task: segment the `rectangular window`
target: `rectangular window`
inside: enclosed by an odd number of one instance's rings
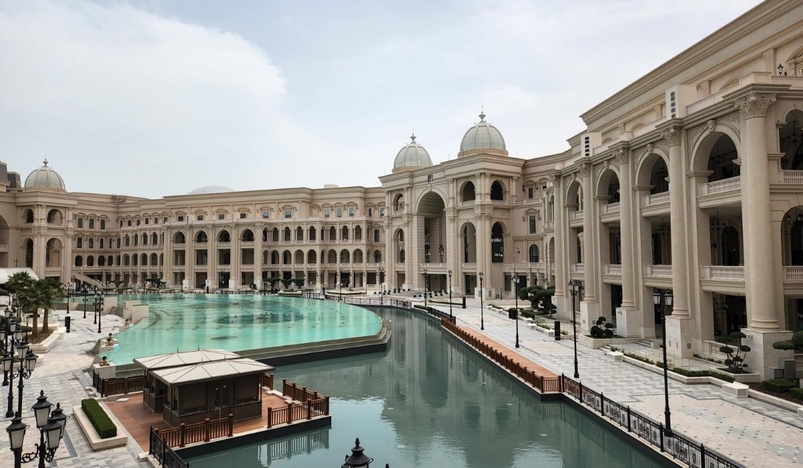
[[[219,213],[218,216],[218,220],[224,220],[225,218],[225,214],[221,213]]]
[[[381,208],[380,209],[380,217],[384,217],[385,215],[385,208],[383,207]]]
[[[106,224],[105,220],[101,219],[100,222],[100,228],[101,230],[105,230],[106,228]]]
[[[331,209],[329,208],[324,208],[324,216],[325,218],[329,218],[330,217]]]
[[[102,238],[100,239],[99,240],[99,248],[102,249],[104,248],[104,239]]]
[[[378,243],[379,241],[380,243],[380,231],[379,229],[375,229],[374,232],[374,242]]]
[[[247,213],[241,212],[239,215],[240,219],[245,219],[247,215]]]
[[[292,210],[285,210],[284,213],[284,217],[285,219],[289,219],[292,218]]]
[[[203,221],[204,218],[203,215],[196,215],[196,220],[199,221]]]
[[[144,223],[146,225],[150,224],[149,223],[149,218],[145,218]]]
[[[94,229],[94,219],[89,219],[89,229]]]
[[[132,226],[132,224],[131,220],[128,220],[127,222],[127,226],[130,227]]]
[[[141,220],[137,219],[139,220],[136,220],[136,224],[138,227],[141,223]]]
[[[355,214],[355,208],[353,207],[348,207],[349,217],[353,217]]]
[[[94,247],[94,239],[89,237],[88,242],[89,249],[93,249]]]
[[[536,216],[531,215],[530,217],[529,215],[529,233],[531,234],[535,234],[536,232]]]
[[[262,218],[267,219],[269,219],[270,215],[270,212],[268,211],[262,211]]]
[[[534,188],[532,187],[528,187],[528,198],[530,199],[534,198]]]
[[[168,222],[168,218],[167,217],[163,217],[163,223],[167,223]]]
[[[178,217],[177,215],[177,219],[179,222],[183,222],[184,221],[184,217],[183,215],[179,215]]]
[[[83,227],[83,218],[78,218],[77,221],[77,228],[82,229]]]
[[[368,210],[368,217],[372,217],[373,215],[373,209],[369,207]]]
[[[336,217],[342,217],[342,207],[337,207],[336,210]]]
[[[77,248],[82,248],[83,244],[83,239],[80,237],[78,237],[77,240]]]
[[[117,238],[116,241],[116,247],[119,249],[121,246],[121,238]],[[118,264],[119,266],[119,262],[118,260]]]

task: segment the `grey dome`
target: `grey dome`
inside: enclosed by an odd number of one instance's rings
[[[416,137],[413,133],[411,137],[411,142],[404,146],[398,153],[394,161],[393,172],[399,172],[399,171],[432,166],[432,161],[427,151],[419,144],[415,142]]]
[[[27,189],[34,189],[65,190],[65,185],[64,181],[60,175],[50,167],[48,167],[48,162],[45,158],[43,162],[43,166],[32,171],[26,179],[24,186]]]
[[[462,140],[460,150],[460,154],[474,150],[496,150],[503,151],[507,155],[505,141],[500,131],[494,126],[485,121],[486,114],[483,111],[479,116],[481,120],[470,128],[465,134]]]
[[[204,186],[191,191],[187,194],[208,194],[223,193],[234,192],[234,190],[230,188],[216,185],[211,185],[207,186]]]

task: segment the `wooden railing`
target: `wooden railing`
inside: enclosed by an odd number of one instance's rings
[[[143,391],[145,380],[144,376],[135,376],[133,377],[110,379],[96,379],[96,387],[102,397],[113,395],[125,394],[129,393]]]
[[[305,420],[309,420],[314,417],[329,416],[329,397],[325,396],[315,400],[309,399],[302,403],[297,403],[289,402],[286,407],[278,408],[269,407],[267,410],[267,429],[280,424],[291,424],[296,421]]]
[[[208,442],[214,439],[233,436],[234,415],[230,413],[227,418],[212,420],[206,418],[203,422],[188,424],[183,423],[178,426],[154,431],[164,442],[169,447],[185,447],[186,445],[201,442]]]
[[[287,379],[282,379],[282,394],[291,399],[301,402],[305,402],[309,400],[317,400],[326,396],[319,395],[317,391],[308,390],[306,386],[299,387],[295,382],[287,382]]]
[[[471,346],[497,363],[536,389],[541,393],[559,393],[562,391],[561,386],[561,379],[557,376],[542,376],[524,366],[514,362],[499,350],[490,346],[478,339],[450,321],[444,319],[441,323],[443,327]]]
[[[275,389],[274,388],[274,375],[275,374],[267,372],[263,374],[262,379],[261,385],[262,387],[266,387],[271,390]]]
[[[154,430],[151,426],[149,436],[149,454],[153,456],[164,468],[189,468],[189,463],[183,460],[166,442],[164,438],[160,435],[158,430]]]

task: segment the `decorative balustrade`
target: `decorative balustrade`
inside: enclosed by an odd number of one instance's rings
[[[778,182],[781,184],[803,184],[803,171],[797,171],[783,170],[779,172]]]
[[[571,273],[576,273],[581,274],[585,273],[585,265],[582,263],[577,263],[575,264],[571,264],[570,267]]]
[[[672,274],[672,265],[654,265],[644,264],[644,276],[651,277],[667,277],[671,278]]]
[[[605,275],[622,276],[622,264],[604,264],[602,273]]]
[[[654,194],[646,195],[642,196],[642,207],[652,206],[664,203],[669,203],[670,199],[670,195],[668,191],[666,192],[661,192]]]
[[[583,211],[581,210],[576,210],[578,211],[573,211],[569,212],[569,216],[570,220],[574,221],[575,220],[583,220]]]
[[[784,266],[784,282],[797,283],[803,282],[803,266]]]
[[[602,205],[601,206],[601,210],[602,214],[616,213],[620,212],[620,204],[621,203],[618,202],[614,203],[610,203]]]
[[[706,280],[731,281],[744,281],[744,266],[701,266],[701,279]]]
[[[554,221],[545,221],[544,224],[545,229],[549,230],[554,229]]]
[[[712,182],[703,183],[698,186],[698,195],[702,196],[712,194],[736,190],[740,190],[740,178],[738,176]]]

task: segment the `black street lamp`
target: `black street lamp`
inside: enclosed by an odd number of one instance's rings
[[[21,413],[22,409],[23,379],[28,379],[34,370],[37,358],[30,350],[27,341],[27,332],[23,332],[21,328],[15,331],[15,336],[12,342],[12,346],[19,336],[21,338],[16,347],[19,360],[18,369],[15,373],[13,363],[13,354],[8,353],[1,359],[3,370],[8,372],[9,378],[8,409],[6,413],[6,417],[10,417],[14,416],[13,408],[14,404],[13,387],[13,382],[16,377],[19,377],[18,386],[18,412]]]
[[[671,436],[672,432],[671,425],[671,416],[668,389],[668,369],[667,360],[666,331],[666,310],[673,305],[673,294],[671,290],[664,290],[654,289],[653,297],[654,303],[659,309],[661,313],[662,323],[662,338],[663,360],[664,387],[665,399],[665,434]]]
[[[427,309],[427,300],[428,280],[428,272],[426,268],[423,268],[423,273],[425,281],[424,288],[424,301],[425,309]]]
[[[84,304],[83,311],[83,318],[86,319],[86,315],[87,297],[87,289],[85,286],[82,288],[83,300],[83,306]]]
[[[346,455],[344,463],[341,466],[341,468],[369,468],[369,466],[374,460],[363,453],[364,448],[360,446],[360,441],[358,437],[355,441],[355,446],[351,450],[351,455]],[[389,464],[385,464],[385,468],[389,468]]]
[[[568,285],[572,298],[572,313],[571,317],[573,326],[574,350],[574,378],[579,378],[577,351],[577,342],[576,319],[576,298],[582,287],[580,281],[576,280],[570,280]]]
[[[338,276],[339,294],[339,302],[342,302],[342,268],[338,267]]]
[[[14,319],[14,311],[7,307],[4,312],[5,322],[4,326],[0,330],[0,341],[2,341],[3,347],[3,355],[10,352],[13,357],[13,349],[9,349],[10,345],[12,348],[14,344],[15,333],[17,332],[17,325]],[[4,370],[2,386],[9,386],[8,371]]]
[[[480,285],[481,312],[481,330],[484,330],[484,306],[483,302],[484,298],[483,281],[484,276],[483,272],[479,272],[477,275],[479,279]]]
[[[449,286],[449,307],[450,319],[454,320],[453,319],[452,306],[452,269],[448,270]]]
[[[52,405],[44,395],[43,390],[32,408],[36,422],[36,426],[40,433],[40,442],[35,445],[36,451],[23,454],[22,449],[25,433],[28,425],[21,423],[21,412],[17,412],[11,423],[6,429],[9,435],[10,448],[14,454],[14,468],[21,468],[21,464],[39,460],[38,467],[45,468],[45,462],[52,462],[56,451],[63,436],[67,418],[59,404],[51,412]]]
[[[379,278],[378,276],[378,281],[380,285],[380,301],[383,306],[384,287],[384,283],[383,279],[384,273],[384,268],[379,266],[378,270]]]
[[[514,317],[516,328],[516,336],[515,347],[518,348],[520,347],[519,336],[518,303],[518,287],[519,279],[514,270],[512,275],[511,280],[514,286],[515,304],[515,310]]]
[[[97,320],[98,328],[97,333],[101,333],[102,314],[104,302],[104,298],[105,292],[101,289],[97,289],[95,296],[95,300],[97,316]]]

